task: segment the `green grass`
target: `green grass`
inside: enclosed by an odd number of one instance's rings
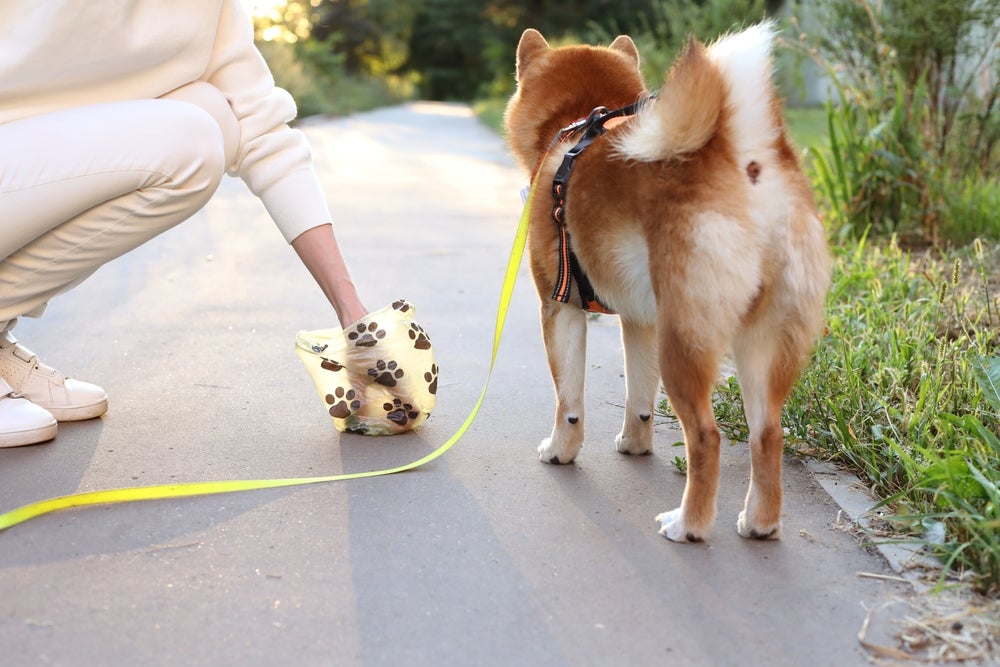
[[[976,572],[980,589],[1000,593],[1000,529],[996,485],[1000,477],[1000,304],[994,267],[1000,256],[999,248],[978,243],[948,252],[911,254],[891,242],[869,247],[862,242],[837,248],[834,278],[827,313],[827,331],[787,405],[785,422],[791,445],[801,452],[841,462],[860,474],[894,514],[889,517],[901,533],[921,542],[943,527],[944,541],[930,541],[951,568]]]
[[[968,244],[978,237],[1000,239],[1000,181],[994,176],[985,175],[978,177],[968,177],[957,183],[945,195],[947,201],[945,207],[948,218],[948,236],[950,241],[959,244]]]

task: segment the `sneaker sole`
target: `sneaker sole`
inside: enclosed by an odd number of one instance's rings
[[[50,413],[59,422],[79,421],[91,419],[99,417],[106,413],[108,406],[108,400],[105,396],[103,399],[89,405],[68,407],[54,407],[38,404]]]
[[[56,437],[57,433],[57,425],[54,421],[52,424],[46,427],[11,433],[0,433],[0,448],[24,446],[37,444],[50,441]]]

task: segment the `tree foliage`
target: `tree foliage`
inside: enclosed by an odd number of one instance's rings
[[[262,20],[259,34],[272,34],[276,28],[310,45],[309,50],[300,47],[300,54],[310,58],[325,50],[333,54],[350,75],[401,75],[415,79],[423,98],[468,100],[491,89],[502,93],[512,85],[514,56],[517,41],[524,28],[534,27],[556,42],[574,40],[601,40],[608,35],[645,33],[652,27],[662,28],[668,20],[674,27],[670,34],[662,33],[655,37],[671,40],[671,54],[688,32],[705,30],[700,23],[725,20],[727,29],[752,12],[749,7],[774,9],[782,0],[423,0],[419,2],[399,2],[395,0],[289,0],[284,7]]]

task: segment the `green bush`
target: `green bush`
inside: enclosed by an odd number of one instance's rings
[[[935,190],[946,176],[916,131],[925,121],[927,94],[924,85],[908,91],[900,77],[893,77],[891,88],[859,89],[838,87],[839,100],[826,103],[830,150],[812,151],[820,191],[825,196],[827,221],[839,237],[858,237],[863,233],[885,237],[891,235],[915,236],[934,235],[940,214],[931,203],[940,199]]]
[[[867,0],[825,0],[822,7],[822,37],[817,41],[817,55],[835,85],[836,97],[827,104],[830,150],[813,153],[818,188],[824,200],[827,216],[839,236],[895,235],[907,242],[940,244],[968,242],[974,236],[1000,238],[1000,221],[988,213],[996,200],[995,175],[1000,168],[1000,82],[1000,61],[993,48],[1000,34],[1000,4],[969,0],[885,0],[876,4]]]

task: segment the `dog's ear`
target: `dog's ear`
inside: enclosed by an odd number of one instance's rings
[[[520,39],[517,50],[516,61],[517,78],[520,79],[521,74],[525,71],[531,61],[542,52],[550,48],[548,43],[539,31],[529,28],[524,31]]]
[[[610,48],[624,54],[635,63],[638,68],[639,62],[639,56],[638,51],[632,39],[626,35],[620,35],[614,40],[610,46]]]

